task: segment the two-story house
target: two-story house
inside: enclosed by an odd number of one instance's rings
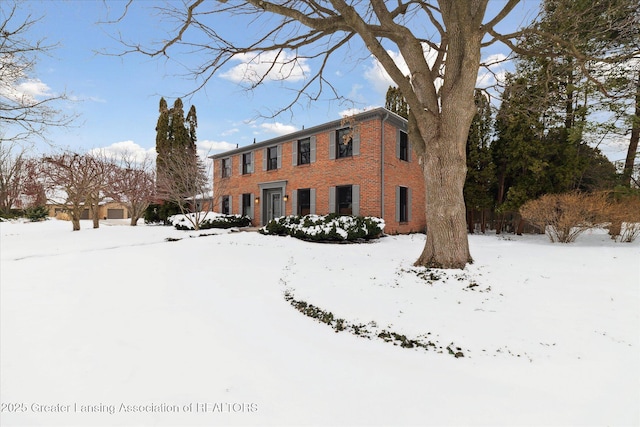
[[[214,162],[214,192],[218,195],[215,210],[226,214],[243,214],[252,218],[255,226],[265,225],[271,219],[286,215],[324,214],[333,213],[382,217],[386,222],[385,232],[389,234],[425,231],[425,194],[422,170],[407,138],[407,120],[383,108],[377,108],[353,116],[348,121],[338,120],[211,156]]]

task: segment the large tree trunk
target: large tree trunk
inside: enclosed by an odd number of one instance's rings
[[[462,153],[455,153],[455,147],[460,144],[452,139],[443,137],[434,143],[423,156],[423,170],[426,188],[426,203],[425,210],[427,226],[425,246],[415,265],[436,268],[454,268],[463,269],[467,263],[472,262],[468,244],[468,240],[466,224],[466,210],[463,194],[463,190],[466,174],[466,160],[464,152],[465,137]]]
[[[467,170],[466,157],[466,146],[470,125],[477,110],[474,100],[475,85],[480,62],[480,49],[482,34],[479,30],[484,10],[475,3],[457,1],[440,1],[443,22],[448,30],[446,72],[439,91],[440,98],[433,96],[436,83],[432,74],[413,73],[411,82],[416,95],[422,101],[420,106],[410,106],[409,134],[421,145],[419,151],[425,181],[426,199],[425,209],[427,229],[425,246],[415,265],[435,268],[462,269],[472,261],[469,249],[467,230],[466,211],[463,192]],[[410,69],[419,70],[411,51],[402,50]]]
[[[635,163],[635,158],[637,153],[639,140],[640,140],[640,73],[638,73],[638,79],[636,88],[635,105],[635,114],[633,118],[631,136],[628,150],[625,162],[622,180],[623,180],[623,185],[627,186],[631,186],[631,182]]]

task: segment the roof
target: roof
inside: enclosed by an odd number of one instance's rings
[[[304,138],[313,135],[324,132],[328,130],[344,127],[343,119],[339,119],[309,128],[308,128],[267,140],[247,145],[210,156],[208,158],[215,159],[224,158],[241,153],[246,152],[276,144]],[[383,107],[379,107],[351,116],[357,121],[363,121],[377,116],[381,118],[386,117],[398,126],[404,128],[407,126],[407,120]]]

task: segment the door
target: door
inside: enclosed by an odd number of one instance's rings
[[[265,223],[270,221],[283,215],[282,206],[282,192],[279,188],[275,190],[265,190],[266,208],[266,212]]]
[[[107,219],[124,219],[124,209],[107,209]]]

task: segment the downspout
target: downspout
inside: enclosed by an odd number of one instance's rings
[[[389,117],[389,113],[390,112],[386,111],[384,118],[381,119],[381,154],[380,175],[381,181],[380,181],[381,211],[381,218],[384,218],[385,212],[384,206],[385,198],[385,183],[384,179],[385,175],[385,170],[384,166],[385,162],[385,130],[384,125],[386,121]]]

